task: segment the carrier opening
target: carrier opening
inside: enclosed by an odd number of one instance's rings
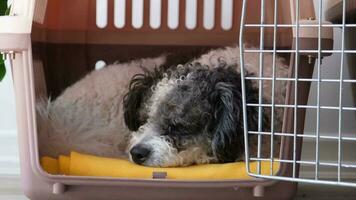
[[[240,19],[242,4],[230,1],[179,1],[88,1],[77,3],[70,1],[59,2],[52,0],[37,6],[31,35],[35,75],[36,100],[39,153],[42,167],[51,174],[65,175],[110,176],[125,178],[152,178],[156,172],[167,172],[167,179],[248,179],[243,162],[231,163],[232,159],[243,160],[243,134],[241,129],[237,140],[241,149],[231,147],[221,151],[233,150],[232,154],[239,152],[239,156],[231,155],[227,152],[220,153],[213,148],[224,148],[220,145],[229,139],[208,137],[219,145],[211,147],[191,147],[187,153],[198,158],[190,158],[182,153],[179,156],[183,165],[191,165],[198,159],[198,164],[206,164],[202,166],[186,167],[182,169],[175,168],[159,169],[159,165],[171,167],[177,165],[162,161],[155,166],[141,167],[120,159],[128,151],[122,141],[129,137],[131,126],[124,123],[125,109],[122,105],[127,90],[131,88],[130,81],[137,75],[161,66],[168,68],[174,65],[184,65],[189,62],[196,61],[207,67],[217,67],[221,65],[233,65],[238,73],[233,78],[240,80],[237,39]],[[261,130],[270,131],[269,121],[271,110],[267,108],[260,112],[264,112],[266,117],[264,124],[251,121],[251,126],[256,127],[255,131]],[[249,72],[256,76],[259,72],[258,54],[251,53],[248,57],[250,63]],[[250,166],[251,170],[270,172],[270,162],[258,162]],[[287,60],[283,58],[278,58],[279,74],[284,77],[288,76]],[[252,48],[260,42],[254,40],[260,35],[259,30],[250,30],[247,42]],[[263,73],[272,73],[268,69],[273,61],[273,56],[269,55],[262,59],[268,66]],[[238,114],[236,123],[242,123],[242,105],[238,105],[240,110],[234,110],[233,115]],[[285,86],[279,83],[280,93],[278,101],[285,101]],[[279,120],[276,129],[281,129],[283,110],[276,111]],[[256,95],[262,86],[251,80],[251,85]],[[279,157],[280,139],[275,139],[276,150],[273,156]],[[287,38],[291,31],[284,29],[280,35]],[[288,47],[288,40],[280,40],[279,46]],[[216,119],[208,128],[219,128],[216,124],[221,123]],[[118,169],[132,169],[126,176]],[[115,99],[115,106],[102,102]],[[257,145],[257,136],[251,136],[251,141]],[[268,102],[272,101],[268,94],[262,98]],[[261,157],[260,149],[254,148],[253,151]],[[263,136],[265,144],[270,141],[269,136]],[[183,142],[181,138],[171,137],[177,142]],[[108,113],[97,111],[101,109],[110,109]],[[259,21],[252,14],[250,21]],[[271,89],[271,83],[266,83],[264,87]],[[201,105],[193,105],[197,109],[204,109]],[[229,164],[218,164],[220,159]],[[273,174],[280,168],[276,164]],[[205,141],[208,145],[212,145],[213,141]],[[225,115],[217,113],[218,119]],[[212,115],[207,113],[206,121]],[[176,119],[188,120],[181,116]],[[205,93],[203,99],[210,98]],[[266,150],[265,159],[270,152]],[[280,17],[281,22],[288,20]],[[272,32],[267,30],[269,38]],[[255,5],[249,4],[250,10]],[[241,82],[234,82],[240,87]],[[192,142],[189,138],[183,141]],[[160,86],[148,85],[153,88]],[[146,91],[140,91],[144,96]],[[166,155],[168,159],[175,159]],[[85,159],[88,163],[83,165]],[[206,165],[210,162],[216,164]],[[116,171],[113,166],[118,166]]]

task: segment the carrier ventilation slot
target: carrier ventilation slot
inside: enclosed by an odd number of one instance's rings
[[[96,0],[96,24],[98,28],[105,28],[107,26],[108,22],[108,0]]]
[[[226,30],[230,30],[232,28],[233,24],[232,15],[233,17],[233,0],[222,0],[222,11],[221,24],[223,29]]]
[[[205,0],[204,3],[204,28],[210,30],[214,28],[215,22],[215,0]]]
[[[123,28],[125,26],[126,14],[125,10],[126,6],[126,0],[115,0],[114,3],[114,24],[116,28]]]
[[[179,25],[179,0],[168,0],[168,27],[171,29],[177,29]]]
[[[132,26],[137,29],[138,29],[142,28],[143,24],[143,20],[144,20],[143,16],[144,8],[144,4],[143,0],[132,0]]]
[[[193,30],[197,28],[201,24],[207,30],[213,30],[216,26],[217,0],[207,0],[201,1],[196,0],[168,0],[168,4],[164,4],[161,0],[149,0],[149,9],[145,9],[145,0],[114,0],[114,21],[114,26],[119,29],[125,28],[126,26],[131,25],[135,29],[140,29],[144,27],[145,20],[144,17],[144,12],[149,12],[149,18],[148,22],[151,29],[160,29],[161,27],[166,25],[168,28],[173,30],[179,28],[180,25],[185,27],[186,29]],[[221,0],[221,29],[226,30],[230,30],[233,26],[233,0]],[[97,27],[102,29],[108,27],[108,0],[96,0],[96,23]],[[201,23],[197,20],[200,20],[199,16],[199,8],[203,8],[203,15]],[[126,1],[131,1],[131,6],[132,12],[127,12],[126,10],[128,2]],[[162,24],[162,17],[167,17],[166,24]],[[130,18],[126,16],[131,13],[132,22],[125,21]],[[167,9],[167,16],[163,16],[164,10]],[[163,4],[167,6],[167,8],[163,8]],[[184,15],[184,18],[181,18],[180,15]],[[198,5],[200,2],[204,5]],[[184,5],[181,1],[185,1]],[[183,22],[179,20],[186,20]]]
[[[161,24],[161,10],[162,6],[161,4],[161,0],[150,0],[150,27],[154,29],[156,29],[160,28]]]
[[[191,30],[195,29],[197,25],[197,0],[188,0],[190,1],[186,1],[186,5],[185,14],[186,19],[185,23],[186,27],[187,28]]]

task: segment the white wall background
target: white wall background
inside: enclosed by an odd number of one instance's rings
[[[12,79],[11,74],[11,69],[7,63],[6,67],[7,73],[4,79],[0,84],[0,175],[15,175],[19,174],[19,169],[18,150],[16,133],[16,120],[15,103],[13,87]]]
[[[321,69],[321,78],[339,79],[340,74],[341,56],[340,54],[333,54],[332,56],[324,58],[322,62]],[[320,90],[320,101],[321,105],[326,106],[339,106],[339,83],[322,83]],[[321,132],[325,135],[334,135],[338,133],[338,111],[322,111],[320,120],[321,128]],[[344,111],[343,114],[342,126],[342,130],[343,134],[348,135],[356,134],[356,112]],[[307,134],[315,134],[316,126],[316,112],[312,110],[307,110],[307,116],[305,130]],[[352,91],[351,84],[344,83],[343,92],[342,99],[343,97],[343,104],[351,107],[355,107],[355,100],[351,91]],[[317,84],[313,82],[311,88],[308,105],[316,105],[317,99]],[[334,28],[334,49],[341,49],[341,29]],[[350,55],[345,55],[344,76],[345,79],[356,79],[350,75],[349,67],[355,67],[353,66],[349,66],[347,60]],[[314,71],[314,78],[316,78],[317,72],[317,66],[315,66]]]
[[[340,74],[341,56],[340,54],[335,53],[330,56],[323,59],[321,69],[321,78],[339,79]],[[325,106],[339,106],[339,83],[329,83],[321,85],[320,103]],[[337,134],[338,128],[338,111],[328,111],[321,113],[320,124],[321,122],[321,132],[326,135],[333,135]],[[344,112],[343,116],[342,131],[344,134],[349,135],[356,134],[356,112]],[[356,99],[353,98],[351,84],[344,84],[343,95],[342,94],[343,104],[351,107],[355,107]],[[314,134],[316,122],[316,112],[308,110],[305,128],[306,134]],[[334,50],[341,50],[341,39],[342,33],[340,28],[334,28]],[[350,74],[349,68],[355,66],[349,66],[348,59],[355,57],[353,53],[345,56],[344,75],[344,79],[356,79],[356,77],[352,77]],[[317,83],[312,83],[311,90],[308,105],[316,105]],[[341,0],[331,0],[325,1],[323,0],[323,14],[322,14],[325,21],[324,13],[328,8]],[[350,48],[350,42],[349,44],[350,39],[348,36],[353,36],[353,34],[346,34],[345,41],[346,48]],[[315,12],[318,19],[319,0],[314,0]],[[314,69],[314,77],[316,77],[317,71],[317,66]],[[354,90],[356,85],[355,83],[353,88]]]
[[[3,80],[0,83],[0,176],[5,175],[19,175],[19,161],[18,152],[16,124],[16,120],[15,103],[13,87],[11,73],[11,69],[8,62],[5,62],[7,73]],[[7,5],[10,5],[13,0],[9,0]]]

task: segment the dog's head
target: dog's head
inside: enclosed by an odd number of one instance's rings
[[[182,66],[163,72],[158,70],[135,76],[131,81],[129,90],[124,99],[125,122],[129,129],[133,131],[128,150],[131,160],[138,164],[149,166],[159,166],[164,167],[219,162],[232,162],[243,158],[244,152],[241,85],[240,76],[236,71],[236,66],[228,66],[212,68],[195,63]],[[253,102],[256,97],[256,93],[251,84],[247,84],[247,88],[252,95],[247,96],[249,102]],[[249,117],[249,126],[255,126],[256,117]]]

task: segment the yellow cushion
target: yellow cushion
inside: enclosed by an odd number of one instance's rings
[[[58,160],[50,157],[42,157],[41,161],[41,165],[44,171],[45,171],[50,174],[58,174],[59,172],[58,168],[59,166]]]
[[[70,157],[61,155],[62,156],[59,156],[58,160],[59,168],[58,166],[59,171],[59,175],[60,174],[70,175],[70,163],[71,159]]]
[[[240,162],[221,164],[212,164],[198,165],[186,167],[174,168],[156,168],[137,165],[126,160],[100,157],[73,152],[71,152],[70,156],[59,156],[59,160],[48,157],[41,157],[41,164],[44,170],[50,174],[58,175],[89,176],[105,177],[128,178],[152,179],[153,172],[167,172],[167,179],[196,180],[243,179],[243,180],[252,179],[246,172],[246,167],[244,162]],[[266,175],[270,174],[270,162],[261,162],[261,172]],[[251,162],[250,167],[251,171],[256,172],[257,164],[256,162]],[[278,163],[274,163],[274,174],[278,171],[279,167]]]

